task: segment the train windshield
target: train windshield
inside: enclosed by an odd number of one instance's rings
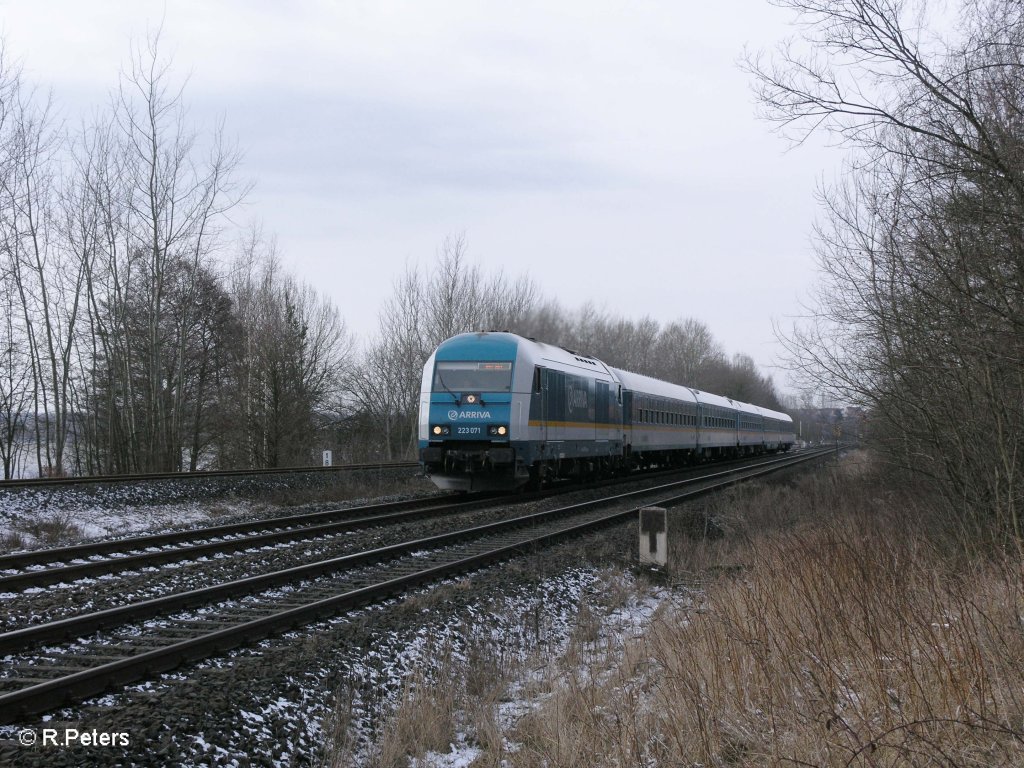
[[[460,362],[440,361],[436,363],[434,382],[434,391],[465,392],[510,392],[512,384],[512,362]]]

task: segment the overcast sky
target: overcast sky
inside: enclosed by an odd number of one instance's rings
[[[260,219],[295,274],[333,297],[351,329],[365,339],[375,329],[377,308],[408,261],[428,265],[446,234],[466,233],[471,259],[485,268],[527,273],[570,308],[590,300],[623,316],[704,320],[730,353],[745,351],[766,367],[778,355],[771,320],[785,321],[814,280],[810,234],[816,185],[834,178],[840,155],[816,145],[792,149],[756,118],[749,78],[736,65],[745,47],[768,48],[788,33],[789,16],[763,0],[618,2],[450,2],[206,0],[0,0],[0,23],[8,55],[22,62],[29,80],[51,90],[65,117],[75,122],[106,102],[133,40],[163,23],[162,50],[173,57],[175,74],[190,78],[184,97],[194,123],[209,128],[220,114],[245,155],[242,173],[257,184],[240,219]]]

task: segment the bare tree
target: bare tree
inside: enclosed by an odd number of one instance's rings
[[[181,466],[187,416],[185,378],[189,330],[192,326],[202,266],[214,249],[223,215],[243,197],[247,189],[234,184],[233,173],[240,157],[226,144],[220,127],[213,135],[201,161],[198,133],[186,127],[182,91],[172,87],[169,65],[159,53],[159,33],[148,37],[146,49],[135,49],[115,99],[116,124],[123,149],[121,170],[131,223],[132,250],[142,257],[136,267],[134,291],[145,298],[146,339],[134,352],[141,357],[144,374],[138,381],[138,410],[134,426],[140,436],[137,457],[139,469],[177,469]],[[166,323],[172,270],[184,278],[182,297],[173,308],[179,315]]]
[[[691,318],[666,325],[659,333],[655,347],[655,375],[677,383],[720,391],[707,381],[707,373],[712,366],[724,364],[725,354],[721,347],[714,339],[709,327],[704,323]]]
[[[895,464],[932,477],[961,516],[977,516],[1020,539],[1021,475],[1024,470],[1024,249],[1020,227],[1024,204],[1024,6],[1009,0],[964,0],[955,33],[943,38],[929,20],[934,7],[918,2],[788,1],[778,3],[797,12],[810,53],[798,56],[796,44],[782,49],[772,61],[753,56],[749,61],[767,116],[798,142],[812,130],[829,130],[855,150],[844,184],[822,194],[828,218],[818,232],[819,256],[825,277],[810,320],[787,338],[795,367],[806,375],[809,384],[827,387],[835,397],[872,409],[876,443]]]
[[[468,262],[466,239],[462,235],[446,237],[437,253],[430,276],[414,266],[408,266],[379,314],[378,336],[368,347],[348,383],[348,390],[358,409],[370,416],[387,458],[414,455],[417,436],[417,416],[422,368],[428,356],[440,342],[456,334],[476,330],[512,330],[523,324],[536,303],[537,288],[526,276],[510,281],[501,271],[487,276],[479,267]]]
[[[134,48],[108,113],[74,136],[52,120],[49,102],[27,89],[0,51],[0,355],[0,454],[6,476],[16,471],[27,438],[35,434],[37,471],[61,474],[70,468],[91,472],[192,469],[208,464],[260,466],[306,463],[334,416],[352,345],[338,310],[311,288],[283,273],[274,251],[254,232],[241,265],[225,280],[217,259],[228,212],[248,191],[234,180],[240,155],[224,140],[222,126],[205,135],[187,126],[182,87],[175,86],[156,33]]]
[[[24,451],[26,436],[26,421],[31,411],[31,387],[32,365],[25,346],[24,336],[16,320],[19,313],[19,299],[14,288],[13,279],[0,277],[0,460],[3,464],[3,479],[9,479],[14,477]]]
[[[378,314],[378,338],[365,350],[362,362],[354,371],[348,383],[349,390],[360,410],[369,415],[386,459],[390,460],[400,456],[411,455],[422,368],[431,351],[431,344],[436,335],[451,332],[459,327],[454,319],[460,310],[441,307],[442,319],[431,323],[423,307],[442,304],[437,297],[428,298],[428,284],[416,266],[407,266],[403,274],[395,281],[392,294]]]
[[[248,233],[229,274],[230,319],[220,325],[231,330],[219,345],[229,365],[217,387],[217,425],[214,429],[220,460],[234,466],[274,467],[310,463],[314,443],[323,428],[327,413],[334,409],[350,364],[352,341],[337,310],[311,288],[284,274],[274,241],[266,241],[257,227]]]
[[[419,292],[426,304],[420,310],[422,314],[422,345],[430,351],[442,341],[456,334],[470,330],[508,330],[516,326],[535,305],[538,293],[535,283],[524,275],[510,281],[501,270],[486,276],[479,266],[468,262],[468,245],[464,235],[449,235],[444,240],[436,256],[430,278]],[[408,285],[409,275],[402,280]]]
[[[138,388],[137,351],[141,343],[135,330],[131,308],[137,300],[137,289],[145,255],[136,247],[135,224],[130,193],[127,187],[126,160],[115,123],[112,119],[95,123],[84,131],[74,157],[79,168],[78,181],[83,211],[90,211],[86,201],[91,201],[96,215],[95,255],[86,266],[86,294],[88,302],[88,333],[81,345],[84,371],[82,432],[85,436],[84,465],[92,472],[128,472],[137,470],[141,435],[137,427]]]
[[[15,217],[9,194],[5,193],[0,200],[0,458],[3,462],[5,479],[14,476],[25,440],[25,420],[30,411],[32,366],[24,328],[19,318],[23,317],[20,298],[16,285],[17,267],[15,260],[18,254]],[[15,185],[18,138],[16,113],[14,107],[20,99],[21,73],[11,67],[4,50],[0,46],[0,190],[12,190]]]
[[[64,136],[53,121],[51,102],[15,79],[5,101],[3,129],[4,172],[0,175],[0,187],[4,250],[7,256],[7,279],[11,280],[18,299],[24,344],[31,365],[32,393],[31,417],[34,425],[37,471],[59,475],[65,472],[65,453],[73,415],[73,348],[80,315],[84,267],[81,257],[61,236],[58,200],[60,180],[57,174]]]

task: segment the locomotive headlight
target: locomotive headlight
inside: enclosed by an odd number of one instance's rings
[[[441,436],[450,434],[450,427],[447,425],[433,425],[431,428],[431,433],[436,436]]]
[[[437,435],[441,435],[442,433],[442,427],[439,425],[435,425],[433,428],[433,434]]]
[[[506,436],[508,433],[508,427],[505,425],[489,425],[487,428],[488,435],[493,436]]]
[[[507,434],[507,428],[503,425],[499,425],[497,428],[497,433],[499,436],[503,436]]]
[[[470,394],[466,396],[466,402],[469,404],[475,404],[478,400],[477,396],[473,394]]]

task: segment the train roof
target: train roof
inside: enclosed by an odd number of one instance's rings
[[[444,360],[508,360],[514,358],[521,339],[513,334],[476,332],[459,334],[444,341],[438,346],[435,352],[437,359]]]
[[[710,406],[716,406],[750,414],[766,416],[786,421],[792,421],[788,415],[752,404],[693,388],[674,384],[626,370],[611,368],[611,370],[626,389],[660,397],[667,397]]]
[[[753,406],[760,413],[764,416],[771,418],[773,418],[787,422],[792,423],[792,417],[785,413],[758,406]]]
[[[697,399],[701,404],[735,410],[746,410],[743,403],[739,401],[735,401],[727,397],[695,389],[694,392]]]
[[[569,366],[602,373],[612,378],[612,369],[599,359],[576,351],[532,339],[519,337],[523,347],[530,350],[536,356],[546,361],[557,362]]]
[[[622,385],[628,390],[660,397],[671,398],[688,402],[697,402],[693,392],[690,388],[670,383],[644,375],[620,369],[612,368],[611,370]]]
[[[486,359],[509,359],[521,354],[525,360],[534,364],[555,363],[593,373],[600,373],[610,378],[614,378],[611,370],[602,360],[581,353],[507,332],[487,331],[480,331],[456,335],[441,343],[437,349],[438,359],[468,359],[478,357],[483,352],[491,356]]]

